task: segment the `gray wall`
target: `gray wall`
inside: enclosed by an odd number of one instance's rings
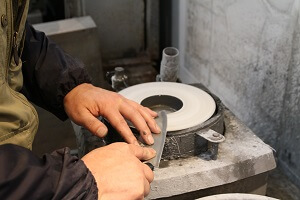
[[[181,66],[180,77],[185,82],[201,82],[219,96],[228,107],[260,137],[276,149],[280,161],[279,164],[290,177],[299,184],[300,176],[300,68],[300,27],[299,8],[300,4],[298,0],[280,0],[276,1],[250,0],[229,1],[215,0],[191,0],[187,1],[179,1],[179,39],[178,43],[181,54]]]
[[[144,49],[145,37],[145,27],[144,23],[145,17],[145,5],[144,0],[102,0],[85,0],[85,8],[86,14],[92,16],[98,28],[98,32],[101,45],[101,52],[104,60],[111,59],[134,56]]]

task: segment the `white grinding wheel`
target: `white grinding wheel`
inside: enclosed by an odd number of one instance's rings
[[[182,101],[182,107],[178,110],[174,112],[167,115],[168,119],[167,131],[176,131],[181,130],[195,126],[200,124],[204,122],[210,118],[214,113],[216,108],[216,104],[213,98],[209,94],[202,90],[198,88],[186,84],[171,82],[153,82],[149,83],[145,83],[129,87],[119,92],[123,96],[140,104],[145,99],[152,96],[165,95],[176,97]]]

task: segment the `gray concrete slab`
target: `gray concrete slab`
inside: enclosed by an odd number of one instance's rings
[[[36,29],[44,32],[47,36],[51,36],[61,34],[72,33],[78,31],[86,30],[96,28],[96,24],[95,23],[90,16],[84,16],[86,17],[82,17],[67,19],[54,21],[50,22],[35,24],[34,27]]]

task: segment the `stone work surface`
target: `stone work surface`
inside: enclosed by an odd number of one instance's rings
[[[155,178],[151,186],[151,191],[147,199],[156,199],[170,197],[200,190],[204,190],[213,187],[220,186],[264,173],[274,169],[276,166],[273,154],[271,148],[263,142],[248,128],[229,111],[226,109],[225,114],[226,134],[225,132],[226,141],[220,144],[218,159],[214,161],[207,161],[203,160],[198,157],[193,157],[185,159],[174,160],[170,161],[165,168],[158,168],[154,170]],[[240,192],[233,186],[229,192]],[[261,186],[257,182],[253,185],[257,188]],[[243,192],[254,192],[246,188]],[[264,183],[266,185],[266,179]]]
[[[186,1],[186,8],[185,24],[180,25],[180,29],[185,29],[184,47],[180,49],[183,53],[184,64],[181,68],[181,79],[185,82],[190,82],[196,80],[204,84],[214,93],[221,98],[224,103],[262,139],[276,149],[279,156],[280,164],[295,182],[300,186],[300,145],[298,145],[300,141],[300,61],[299,22],[300,4],[299,0],[262,1],[258,0],[249,1],[245,0],[237,1],[232,0],[228,1],[217,0],[213,1],[208,0]]]

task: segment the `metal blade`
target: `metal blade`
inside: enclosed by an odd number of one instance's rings
[[[167,132],[167,115],[165,111],[160,111],[157,118],[155,118],[156,123],[157,123],[161,130],[161,133],[159,134],[152,134],[152,135],[154,139],[154,144],[148,147],[155,149],[153,150],[156,150],[156,156],[153,158],[147,161],[147,162],[152,164],[155,167],[159,167],[159,165],[163,151],[164,146]]]

